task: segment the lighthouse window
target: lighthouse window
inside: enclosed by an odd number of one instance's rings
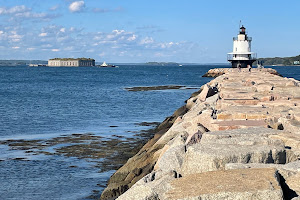
[[[236,50],[237,52],[237,47]]]

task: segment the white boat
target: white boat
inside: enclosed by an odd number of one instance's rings
[[[115,67],[117,66],[108,64],[104,61],[100,66],[101,67]]]
[[[107,67],[108,66],[105,61],[99,66],[103,67]]]

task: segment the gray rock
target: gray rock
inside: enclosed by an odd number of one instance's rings
[[[270,135],[276,135],[282,133],[283,131],[260,127],[250,127],[252,128],[244,129],[238,129],[222,131],[217,131],[204,133],[202,137],[202,142],[209,141],[214,141],[219,139],[228,138],[235,138],[244,136],[247,137],[258,136],[262,137],[266,137]]]
[[[143,200],[159,200],[158,195],[158,194],[153,191],[153,189],[147,186],[143,185],[141,185],[133,187],[127,191],[122,195],[117,198],[117,200],[130,200],[134,199]]]
[[[118,200],[136,200],[161,200],[166,199],[165,196],[166,191],[170,190],[171,188],[170,182],[175,179],[179,178],[179,174],[177,172],[173,171],[165,171],[160,170],[152,172],[144,177],[131,187],[131,188],[118,198]]]
[[[267,132],[260,131],[256,128],[252,128],[250,129],[240,129],[236,130],[205,133],[203,135],[200,143],[188,147],[185,156],[181,171],[180,172],[184,175],[194,173],[198,173],[225,169],[225,165],[228,163],[265,163],[286,164],[286,154],[285,147],[282,141],[262,136],[274,133],[273,131]],[[267,128],[265,131],[269,131]]]
[[[242,163],[228,163],[226,164],[225,165],[225,170],[241,169],[254,168],[274,168],[278,169],[283,167],[285,165],[283,164],[276,164],[268,163],[270,164],[260,163],[246,163],[248,164]]]
[[[282,166],[283,169],[296,172],[300,172],[300,160],[292,162],[286,164]]]
[[[183,159],[185,155],[185,145],[180,145],[173,148],[171,148],[164,153],[159,162],[159,168],[163,170],[164,171],[177,171],[180,169],[183,162]]]

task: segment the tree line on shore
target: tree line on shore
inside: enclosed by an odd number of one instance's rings
[[[263,62],[264,65],[282,65],[287,66],[296,65],[300,65],[300,55],[296,56],[290,57],[282,57],[266,58],[259,58],[258,60]],[[253,64],[256,65],[257,65],[257,61]]]

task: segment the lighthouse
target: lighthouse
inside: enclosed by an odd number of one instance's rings
[[[247,67],[249,64],[252,68],[252,64],[256,59],[256,53],[252,52],[251,51],[251,44],[252,38],[247,36],[246,29],[244,26],[241,26],[239,32],[238,36],[233,38],[233,52],[229,53],[228,54],[228,58],[227,56],[228,61],[232,63],[232,68],[236,68],[240,65],[241,68],[247,68]]]

